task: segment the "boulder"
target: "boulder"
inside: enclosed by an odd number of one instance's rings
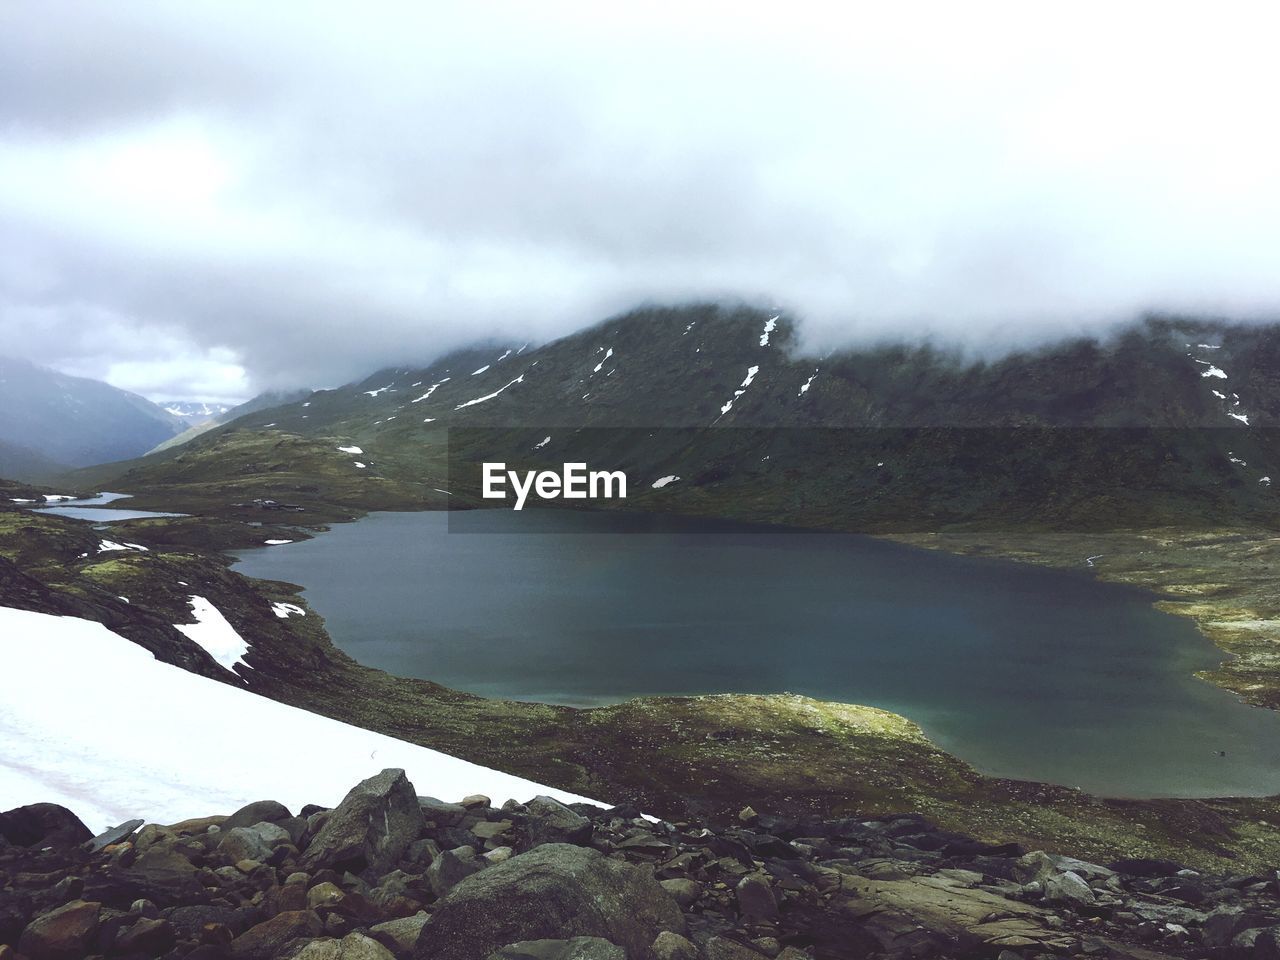
[[[1050,903],[1064,903],[1079,907],[1095,904],[1096,898],[1091,888],[1079,875],[1069,870],[1059,874],[1049,876],[1043,880],[1045,900]]]
[[[697,949],[692,942],[680,935],[669,931],[662,931],[655,940],[652,949],[654,960],[697,960],[698,956]]]
[[[491,954],[488,960],[628,960],[626,953],[621,948],[605,939],[594,937],[575,937],[570,939],[548,939],[517,942],[503,947]]]
[[[432,861],[425,874],[428,883],[434,895],[438,898],[442,898],[458,883],[482,869],[489,862],[477,859],[475,850],[468,845],[443,852]]]
[[[17,945],[20,954],[32,960],[76,960],[89,954],[99,925],[102,905],[98,903],[75,900],[40,916],[31,922],[22,933]]]
[[[97,852],[113,844],[121,842],[129,837],[145,823],[142,819],[133,819],[112,828],[92,838],[84,843],[85,848],[90,852]]]
[[[289,942],[300,937],[314,938],[320,936],[323,931],[323,924],[318,914],[311,910],[283,912],[248,929],[229,945],[229,954],[236,960],[273,960]]]
[[[218,853],[226,862],[235,863],[242,860],[256,860],[264,863],[271,859],[276,848],[293,842],[290,834],[280,826],[269,822],[260,822],[251,826],[239,826],[224,830],[219,834]]]
[[[428,914],[423,911],[413,916],[383,922],[369,928],[373,937],[396,953],[404,953],[411,952],[416,944],[422,929],[428,919]]]
[[[173,926],[165,919],[149,919],[144,917],[139,919],[115,938],[113,952],[126,955],[139,954],[150,956],[158,956],[173,948],[176,940]]]
[[[69,809],[53,803],[38,803],[15,808],[0,814],[0,836],[15,846],[30,847],[39,845],[56,847],[73,846],[90,840],[93,835],[78,817]]]
[[[225,831],[240,827],[248,827],[261,822],[275,823],[290,819],[292,815],[288,808],[273,799],[253,802],[242,807],[221,823],[221,829]]]
[[[760,874],[749,874],[741,879],[735,889],[739,912],[747,921],[771,920],[778,916],[778,904],[768,879]]]
[[[660,881],[660,884],[666,892],[670,894],[683,909],[691,906],[702,896],[703,890],[702,886],[699,882],[686,878],[673,878]]]
[[[664,930],[683,934],[686,926],[678,905],[647,872],[624,862],[608,859],[593,849],[567,844],[546,844],[462,880],[438,903],[417,944],[415,956],[435,960],[487,960],[489,955],[505,946],[527,940],[585,937],[600,937],[622,948],[632,960],[650,957],[655,937]]]
[[[373,939],[359,932],[351,932],[340,940],[334,939],[313,940],[291,955],[293,960],[395,960],[394,955],[384,946]]]
[[[559,842],[583,845],[590,843],[593,830],[591,821],[549,796],[538,795],[527,806],[527,832],[532,845],[551,842]]]
[[[331,813],[302,856],[301,866],[308,871],[323,868],[346,869],[379,877],[393,868],[408,846],[419,838],[424,826],[424,817],[413,789],[403,770],[389,769],[355,786]]]

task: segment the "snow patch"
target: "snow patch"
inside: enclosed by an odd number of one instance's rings
[[[121,543],[109,540],[103,539],[98,546],[97,552],[128,551],[149,552],[149,548],[144,546],[132,543]]]
[[[754,365],[749,368],[746,376],[739,389],[735,391],[734,396],[721,407],[721,417],[730,411],[735,401],[744,394],[746,390],[752,383],[760,368],[758,365]]]
[[[212,656],[215,661],[228,670],[232,670],[235,665],[244,664],[243,657],[248,650],[248,645],[240,636],[219,610],[206,598],[192,595],[189,600],[196,623],[192,624],[174,624],[175,628],[181,632]]]
[[[416,403],[428,399],[443,383],[447,382],[452,378],[446,377],[440,381],[432,384],[424,394],[410,402]]]
[[[288,619],[291,615],[305,616],[305,610],[299,606],[291,603],[273,602],[271,605],[273,613],[279,618]]]
[[[543,440],[538,443],[534,445],[533,450],[541,449],[547,445],[551,440],[551,436],[547,435]]]
[[[264,545],[283,545],[295,542],[290,539],[269,539],[264,541]]]
[[[565,803],[592,801],[425,748],[301,710],[156,660],[149,652],[96,622],[0,607],[0,661],[5,664],[6,692],[0,706],[0,810],[48,800],[69,807],[95,831],[135,817],[162,824],[234,809],[268,796],[296,810],[309,803],[335,806],[355,783],[386,768],[403,768],[418,791],[454,801],[478,791],[500,803],[509,798],[524,802],[544,792]],[[323,764],[306,750],[280,751],[279,744],[324,744]],[[121,697],[111,677],[127,677],[145,696]],[[173,722],[183,718],[217,718],[217,722]]]
[[[354,466],[360,469],[366,469],[367,465],[365,463],[358,461],[353,461]]]
[[[480,368],[474,371],[471,375],[472,376],[478,375],[483,373],[490,369],[490,365],[485,365]]]
[[[807,393],[810,388],[812,383],[816,377],[818,371],[816,370],[808,379],[805,383],[800,386],[797,396],[800,397]]]
[[[775,316],[766,321],[758,343],[762,347],[769,345],[771,333],[776,329],[776,325],[779,317]]]
[[[336,449],[346,454],[364,454],[362,448],[358,446],[340,446]]]
[[[490,394],[462,403],[455,407],[455,410],[460,410],[467,407],[488,401],[496,397],[511,386],[523,381],[524,373],[519,376],[502,387]]]
[[[381,394],[390,390],[393,388],[393,384],[389,384],[371,391],[363,391],[364,394],[375,398]]]
[[[654,489],[661,489],[672,483],[680,480],[681,478],[676,475],[670,475],[658,479],[653,482],[652,487]]]
[[[1247,426],[1249,423],[1249,419],[1248,415],[1229,412],[1226,415],[1241,422]]]

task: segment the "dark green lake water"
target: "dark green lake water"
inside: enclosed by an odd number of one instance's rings
[[[986,773],[1060,783],[1117,796],[1261,795],[1280,792],[1280,714],[1248,706],[1191,674],[1220,662],[1222,655],[1184,619],[1157,612],[1140,590],[1096,582],[1087,574],[923,551],[852,535],[753,532],[731,524],[672,518],[624,521],[607,514],[488,511],[375,514],[306,542],[242,552],[237,569],[246,575],[298,583],[340,647],[363,664],[488,696],[594,706],[640,695],[783,691],[892,709],[920,723],[935,742]],[[619,532],[619,522],[635,523],[649,532]]]

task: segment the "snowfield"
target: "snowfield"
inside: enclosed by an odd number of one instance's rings
[[[403,767],[419,793],[451,801],[479,791],[500,803],[546,793],[568,803],[586,799],[280,703],[155,660],[149,652],[95,622],[0,607],[0,655],[5,665],[6,690],[0,710],[0,810],[47,800],[69,807],[95,832],[137,816],[161,824],[233,810],[258,799],[276,799],[296,811],[308,802],[335,806],[354,784],[388,767]]]

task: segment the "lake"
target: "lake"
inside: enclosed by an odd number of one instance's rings
[[[130,498],[130,494],[105,492],[90,498],[72,499],[57,501],[58,505],[33,508],[33,512],[55,515],[75,519],[105,523],[125,520],[164,517],[180,517],[186,514],[164,512],[135,510],[102,506],[119,500]]]
[[[1192,676],[1224,657],[1187,620],[1153,610],[1149,594],[1096,580],[1086,573],[929,552],[854,535],[793,532],[762,534],[734,524],[683,518],[623,518],[613,514],[503,511],[374,514],[305,542],[241,551],[237,569],[245,575],[300,583],[338,646],[363,664],[492,697],[591,706],[646,695],[795,692],[823,699],[883,707],[917,720],[935,742],[985,773],[1065,784],[1112,796],[1264,795],[1280,792],[1280,714],[1242,704],[1232,695]]]

